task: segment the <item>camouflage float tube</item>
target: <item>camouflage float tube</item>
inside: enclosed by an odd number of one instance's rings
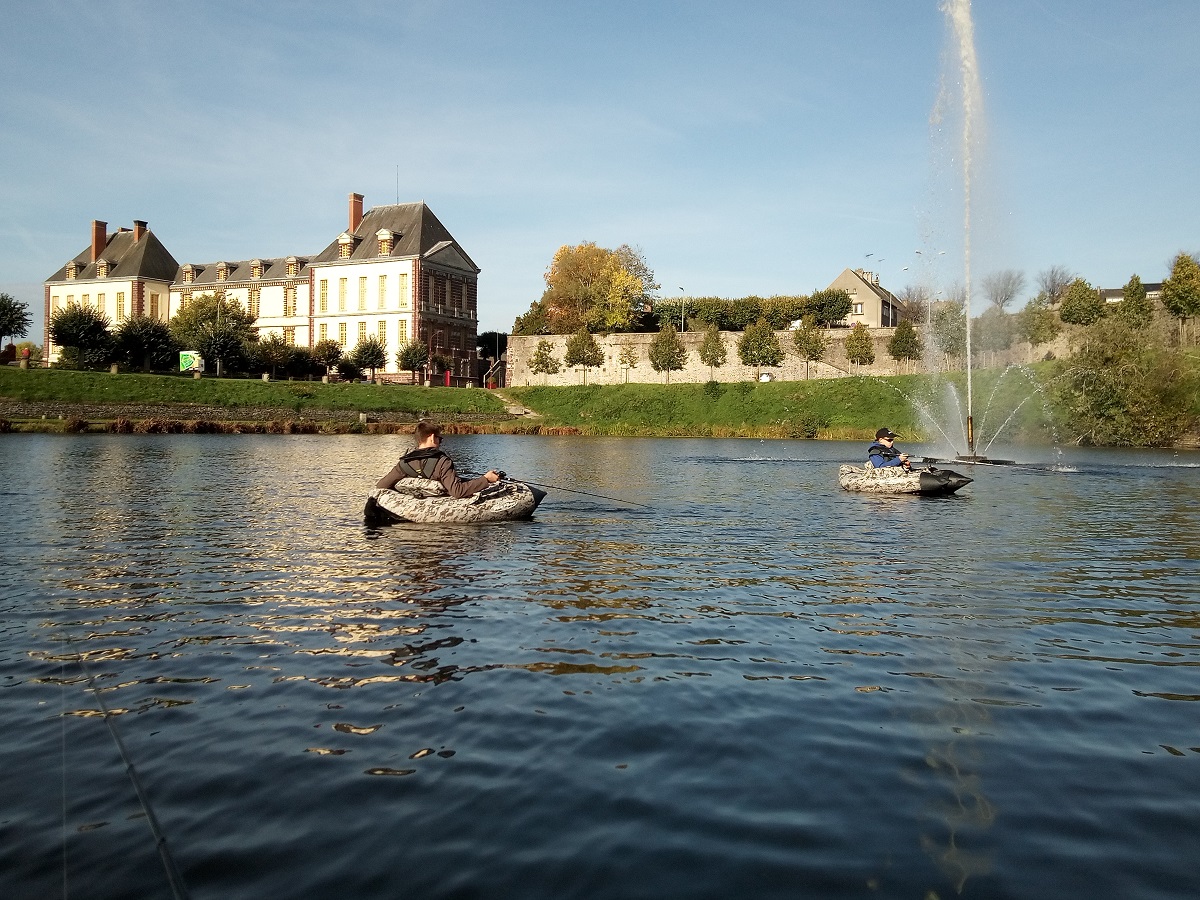
[[[406,478],[398,482],[394,489],[375,489],[369,494],[364,511],[364,521],[370,526],[394,524],[400,522],[462,524],[486,523],[530,518],[546,493],[517,481],[503,480],[467,498],[460,499],[450,498],[441,482],[426,479]]]
[[[953,471],[932,467],[908,470],[900,466],[877,468],[868,463],[864,466],[841,465],[839,469],[839,484],[845,490],[870,493],[893,494],[949,495],[974,480]]]

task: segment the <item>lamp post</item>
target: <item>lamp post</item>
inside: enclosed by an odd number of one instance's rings
[[[677,288],[681,291],[681,318],[680,332],[686,331],[685,324],[686,297],[682,292],[684,292],[684,288],[682,287]]]

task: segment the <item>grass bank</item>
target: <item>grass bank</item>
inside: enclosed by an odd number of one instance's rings
[[[912,440],[933,439],[937,430],[916,410],[917,403],[929,407],[940,421],[951,417],[942,407],[954,407],[953,394],[965,397],[965,373],[941,376],[855,377],[794,382],[657,385],[638,384],[595,386],[510,388],[507,393],[541,415],[548,425],[572,427],[585,434],[616,435],[798,438],[868,440],[884,424]],[[1002,377],[999,370],[973,374],[973,387],[976,428],[981,428],[986,403],[987,425],[993,434],[1012,413],[1004,433],[1026,443],[1053,442],[1054,426],[1038,392],[1037,371],[1013,371]]]

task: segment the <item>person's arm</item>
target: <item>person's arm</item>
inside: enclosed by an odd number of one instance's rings
[[[460,478],[457,474],[452,460],[448,456],[443,455],[434,471],[434,480],[440,481],[446,489],[449,496],[458,499],[470,497],[482,490],[499,478],[489,478],[497,473],[491,472],[477,478],[468,480]]]
[[[398,464],[376,483],[376,488],[388,489],[392,489],[404,476]]]

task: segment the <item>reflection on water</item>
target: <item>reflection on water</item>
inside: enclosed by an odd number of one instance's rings
[[[1008,896],[1179,895],[1190,881],[1200,752],[1192,718],[1200,602],[1195,462],[1167,454],[1069,453],[1059,469],[978,470],[974,484],[950,499],[857,496],[836,490],[837,463],[861,456],[859,446],[797,442],[448,437],[463,470],[499,467],[537,481],[651,505],[553,491],[533,521],[467,528],[362,526],[364,492],[404,448],[398,438],[290,436],[7,436],[0,468],[6,508],[23,511],[0,556],[0,683],[6,699],[6,811],[0,822],[0,890],[6,895],[162,896],[167,884],[147,822],[104,721],[123,738],[188,886],[197,896],[730,896]]]

